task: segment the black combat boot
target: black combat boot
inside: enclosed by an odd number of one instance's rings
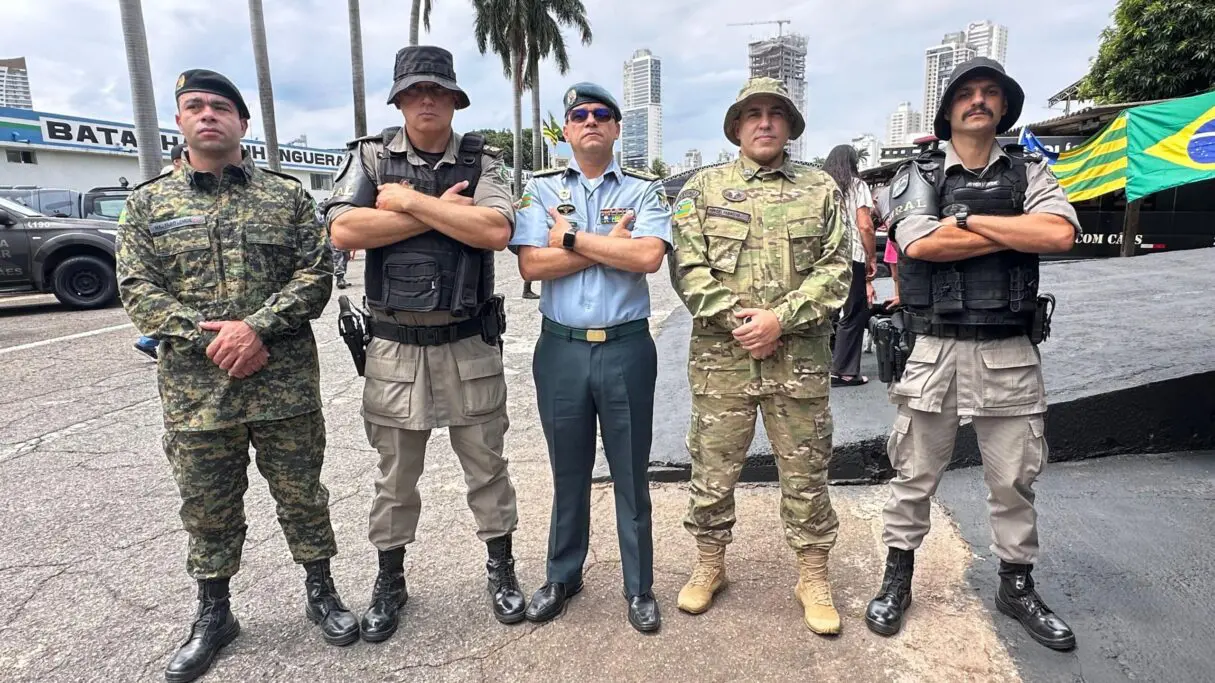
[[[374,586],[370,605],[362,618],[361,629],[363,639],[368,642],[383,642],[394,634],[398,626],[398,612],[408,599],[403,564],[405,548],[401,547],[386,551],[379,551],[378,556],[379,571]]]
[[[884,636],[894,635],[900,630],[905,612],[911,604],[912,596],[911,586],[914,568],[914,552],[895,548],[889,548],[883,581],[878,594],[868,605],[865,620],[870,630]]]
[[[206,673],[219,650],[237,637],[241,626],[230,610],[229,589],[229,578],[204,580],[198,581],[198,611],[188,639],[178,650],[171,659],[165,670],[165,679],[170,683],[186,683],[194,680]]]
[[[1075,649],[1075,636],[1069,626],[1049,609],[1034,590],[1034,582],[1031,575],[1032,565],[1012,564],[1002,560],[999,569],[1000,585],[994,602],[999,611],[1018,620],[1032,638],[1041,644],[1053,650],[1065,651]]]
[[[496,619],[502,624],[513,624],[521,621],[525,618],[526,601],[515,574],[512,550],[512,538],[510,534],[487,541],[488,559],[486,566],[488,579],[488,590],[492,596],[492,610]]]
[[[328,644],[342,646],[351,644],[359,638],[359,623],[342,602],[335,589],[328,558],[303,564],[306,574],[305,584],[306,590],[306,615],[312,623],[319,625],[324,639]]]

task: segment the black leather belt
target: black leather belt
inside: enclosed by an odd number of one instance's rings
[[[648,320],[644,319],[632,321],[615,326],[599,329],[591,329],[571,328],[544,317],[542,324],[543,332],[562,338],[593,343],[602,343],[614,339],[648,330]]]
[[[913,334],[967,340],[994,340],[1011,338],[1027,334],[1026,328],[1017,326],[999,325],[976,325],[932,324],[920,318],[907,316],[906,321],[906,328]]]
[[[435,326],[409,326],[375,320],[371,322],[371,335],[374,337],[416,346],[440,346],[473,336],[481,336],[483,325],[481,317],[475,317],[457,323]]]

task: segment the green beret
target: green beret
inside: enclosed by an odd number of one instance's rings
[[[621,110],[613,97],[604,87],[588,82],[582,82],[576,84],[567,90],[564,97],[565,115],[567,116],[574,107],[586,103],[598,103],[607,106],[613,113],[618,122],[622,117]]]
[[[243,119],[250,119],[250,113],[239,91],[233,83],[223,75],[213,71],[204,69],[193,69],[182,72],[177,81],[175,91],[175,99],[185,92],[202,92],[221,96],[230,100],[236,104],[239,116]]]

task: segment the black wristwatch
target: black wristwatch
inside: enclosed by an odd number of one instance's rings
[[[967,220],[969,216],[969,208],[963,205],[956,209],[953,215],[956,221],[957,226],[960,228],[967,229]]]
[[[575,245],[575,239],[577,228],[572,226],[568,231],[564,233],[563,240],[563,247],[568,250],[573,250]]]

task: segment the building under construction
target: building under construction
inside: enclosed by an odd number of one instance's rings
[[[801,112],[805,115],[806,101],[806,69],[807,37],[797,34],[785,34],[776,37],[749,43],[749,60],[750,76],[755,77],[765,76],[778,79],[784,83],[791,97]],[[803,159],[801,140],[789,142],[789,150],[792,158],[798,160]]]

